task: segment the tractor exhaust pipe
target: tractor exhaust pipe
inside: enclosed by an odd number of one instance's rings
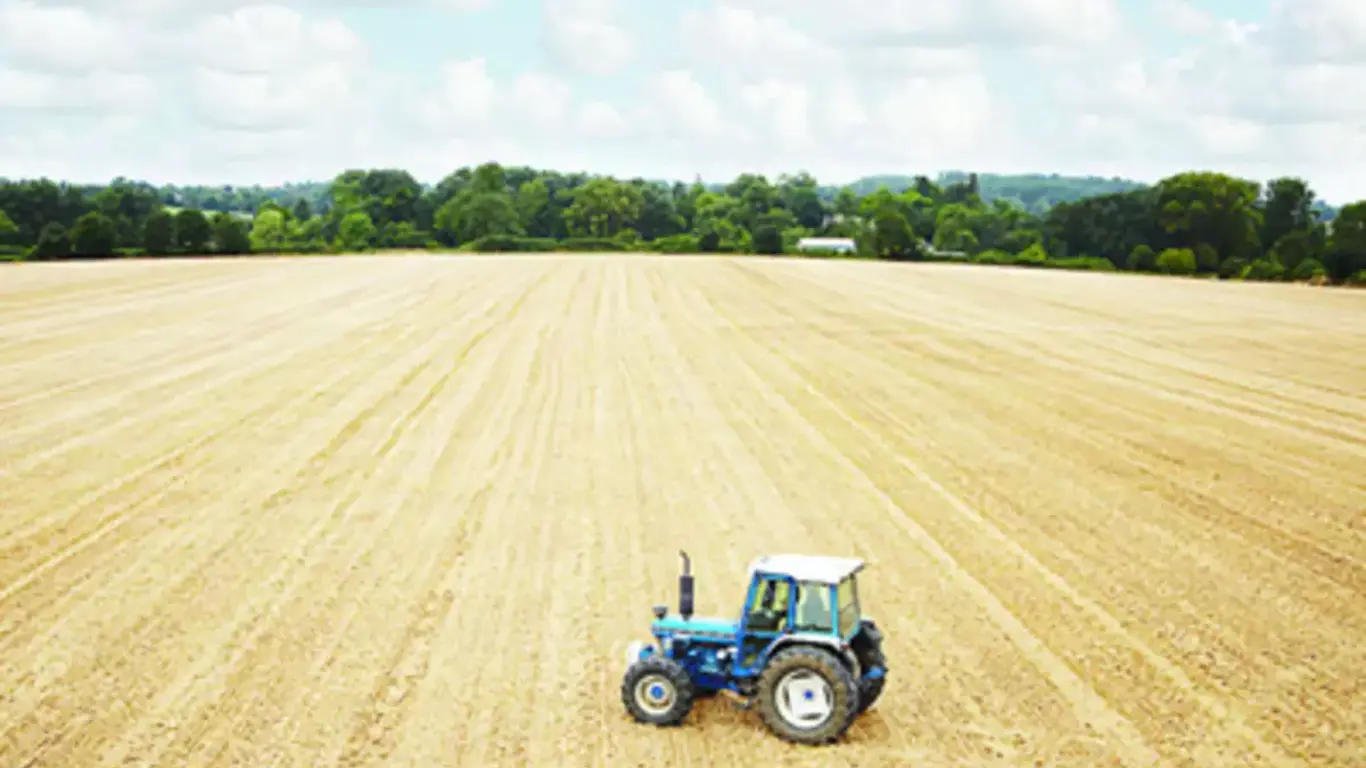
[[[679,613],[686,622],[692,616],[694,609],[694,582],[691,573],[691,560],[685,551],[680,549],[679,553],[683,561],[682,572],[679,578]]]

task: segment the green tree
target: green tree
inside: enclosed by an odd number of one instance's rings
[[[426,246],[429,239],[429,233],[417,229],[413,223],[405,221],[387,223],[381,232],[379,239],[390,247],[408,249],[421,248]]]
[[[78,218],[70,233],[70,250],[73,255],[88,257],[113,255],[118,245],[119,230],[114,220],[101,212],[93,211]]]
[[[174,226],[176,245],[183,252],[193,254],[200,254],[204,253],[213,234],[208,221],[204,214],[196,209],[183,209],[176,214]]]
[[[70,255],[71,251],[68,233],[65,227],[59,221],[49,221],[42,229],[33,248],[29,251],[28,258],[34,260],[43,260],[60,258]]]
[[[1331,277],[1337,280],[1345,280],[1353,277],[1366,268],[1366,200],[1342,207],[1332,224],[1332,228],[1323,262]]]
[[[874,220],[874,251],[879,256],[898,260],[917,258],[921,256],[920,240],[916,235],[905,215],[894,206],[887,206],[876,212]]]
[[[175,245],[175,238],[174,219],[164,208],[158,208],[149,215],[143,225],[142,241],[145,251],[150,255],[158,256],[168,254]]]
[[[779,190],[772,185],[765,176],[756,174],[742,174],[725,187],[725,194],[739,202],[732,221],[743,228],[751,230],[758,225],[757,219],[781,204]]]
[[[1269,182],[1266,190],[1261,241],[1268,245],[1274,244],[1291,234],[1308,232],[1317,221],[1317,213],[1313,210],[1315,195],[1304,180],[1297,178],[1278,178]]]
[[[110,220],[115,230],[115,245],[107,249],[111,252],[116,248],[133,248],[141,245],[142,225],[152,212],[163,207],[160,194],[156,188],[144,182],[133,182],[123,178],[117,178],[93,196],[94,207]]]
[[[1193,250],[1195,255],[1197,266],[1197,270],[1208,272],[1217,270],[1221,262],[1219,253],[1214,246],[1203,242],[1196,245]]]
[[[1323,257],[1327,244],[1326,228],[1321,224],[1316,224],[1307,229],[1293,229],[1276,240],[1269,254],[1288,271],[1293,273],[1302,262],[1307,261],[1319,262]]]
[[[1140,244],[1132,250],[1126,262],[1126,268],[1135,271],[1154,271],[1157,267],[1157,255],[1148,244]]]
[[[1263,281],[1272,281],[1281,279],[1285,273],[1284,267],[1271,258],[1255,259],[1244,268],[1239,275],[1239,279]]]
[[[1194,252],[1188,248],[1170,248],[1164,250],[1156,259],[1156,270],[1166,274],[1185,275],[1194,274],[1197,270],[1197,264]]]
[[[839,190],[834,201],[833,207],[836,214],[843,217],[851,217],[857,215],[859,207],[859,201],[857,196],[852,189],[848,187],[844,187]]]
[[[434,226],[449,245],[464,243],[491,235],[524,235],[519,213],[510,195],[505,192],[479,192],[471,186],[443,205],[436,213]]]
[[[481,165],[474,169],[469,186],[473,192],[485,194],[506,194],[508,191],[507,174],[499,163],[490,162]]]
[[[1319,278],[1327,277],[1327,271],[1321,262],[1314,259],[1305,259],[1297,264],[1296,266],[1289,274],[1290,279],[1300,281],[1311,280]]]
[[[1142,246],[1161,250],[1168,236],[1157,222],[1157,194],[1155,190],[1144,189],[1108,194],[1054,205],[1043,216],[1039,226],[1048,250],[1064,258],[1088,254],[1108,259],[1116,266],[1125,266],[1136,248]]]
[[[609,178],[596,178],[574,191],[572,204],[564,211],[563,216],[570,233],[577,236],[609,237],[640,219],[645,199],[640,189]]]
[[[685,188],[680,184],[674,187],[672,196],[675,209],[683,219],[685,230],[694,230],[696,226],[697,200],[707,191],[700,181]]]
[[[686,230],[686,222],[675,206],[673,197],[667,187],[661,184],[647,183],[642,180],[636,180],[631,184],[639,190],[641,203],[639,214],[633,226],[645,240],[652,240],[681,233]]]
[[[1028,266],[1041,266],[1046,265],[1049,259],[1048,254],[1041,244],[1034,244],[1014,256],[1013,263]]]
[[[365,202],[364,209],[376,227],[403,221],[416,221],[418,204],[423,192],[421,184],[407,171],[395,169],[379,169],[367,172],[360,181],[360,190]]]
[[[208,228],[216,253],[228,255],[246,254],[250,252],[250,241],[248,236],[246,223],[229,213],[219,212],[214,215],[212,223]],[[201,253],[207,246],[207,237],[204,243],[190,250],[195,253]],[[201,213],[199,219],[208,223]],[[177,225],[181,224],[178,216]],[[180,239],[185,242],[183,234]]]
[[[936,250],[974,254],[981,250],[980,242],[974,228],[977,216],[976,212],[969,206],[961,203],[952,203],[939,208],[933,241]]]
[[[292,214],[295,220],[299,222],[305,222],[312,218],[313,214],[312,207],[308,199],[301,197],[295,203],[292,209]]]
[[[521,225],[527,234],[534,237],[553,237],[555,226],[555,212],[551,205],[551,197],[549,188],[540,178],[523,183],[518,189],[516,204]]]
[[[771,223],[765,223],[758,226],[753,233],[753,246],[756,253],[770,255],[783,253],[783,240],[782,231]]]
[[[827,212],[824,202],[821,200],[815,178],[804,172],[792,177],[779,177],[779,195],[782,207],[791,212],[800,227],[815,230],[823,225]]]
[[[338,238],[338,247],[347,251],[364,251],[370,248],[374,241],[377,233],[375,226],[369,215],[363,211],[353,211],[345,216],[341,223]]]
[[[288,248],[290,241],[287,218],[279,207],[264,207],[256,216],[249,235],[250,247],[253,252],[272,252],[276,253],[284,251]]]
[[[297,224],[292,239],[303,251],[311,253],[319,253],[327,250],[327,238],[325,232],[325,220],[321,217],[315,216],[307,220]]]
[[[634,251],[641,250],[642,246],[643,240],[639,232],[634,229],[628,227],[620,231],[612,238],[613,242],[626,251]]]
[[[1219,258],[1252,259],[1261,253],[1260,231],[1263,223],[1262,213],[1256,206],[1259,190],[1257,183],[1218,173],[1193,172],[1174,175],[1158,183],[1159,222],[1174,245],[1193,251],[1199,271],[1213,272],[1219,268]]]
[[[9,217],[3,210],[0,210],[0,241],[5,240],[19,233],[19,228]]]

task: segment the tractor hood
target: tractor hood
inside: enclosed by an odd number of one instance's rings
[[[733,639],[739,628],[735,621],[722,618],[695,617],[685,620],[680,616],[669,616],[653,622],[653,632],[658,633],[668,633],[674,635],[707,636],[713,636],[719,639]]]

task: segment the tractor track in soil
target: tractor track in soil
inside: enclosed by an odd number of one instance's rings
[[[1199,766],[1351,766],[1366,742],[1366,488],[1358,470],[1366,445],[1366,342],[1366,295],[1346,291],[937,265],[574,254],[569,256],[372,257],[11,265],[0,298],[0,484],[0,765],[633,765],[637,764]],[[699,614],[735,615],[749,559],[773,550],[851,554],[869,559],[862,599],[883,628],[892,674],[885,697],[832,749],[784,745],[723,698],[699,701],[682,729],[651,729],[628,721],[618,694],[625,644],[645,637],[651,603],[674,603],[679,548],[693,554]]]

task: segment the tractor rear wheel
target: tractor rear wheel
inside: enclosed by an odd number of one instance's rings
[[[691,710],[695,696],[695,689],[685,669],[678,663],[664,656],[651,655],[630,665],[625,674],[621,687],[621,697],[628,712],[639,722],[661,726],[673,726],[681,724]]]
[[[886,666],[885,659],[880,647],[873,647],[859,660],[865,670],[876,665],[884,670],[883,676],[875,678],[863,678],[859,680],[860,699],[859,715],[870,709],[880,696],[884,688],[886,679],[885,674]]]
[[[871,622],[865,622],[863,630],[855,639],[853,645],[860,667],[864,674],[873,667],[881,667],[884,671],[883,676],[876,678],[863,678],[858,681],[860,693],[859,715],[870,709],[880,696],[885,685],[887,664],[882,648],[882,635]]]
[[[856,718],[859,704],[859,691],[857,683],[847,667],[834,654],[820,648],[809,646],[798,646],[783,650],[774,655],[759,678],[757,693],[760,714],[767,727],[779,737],[791,742],[812,745],[829,743],[839,738]]]

